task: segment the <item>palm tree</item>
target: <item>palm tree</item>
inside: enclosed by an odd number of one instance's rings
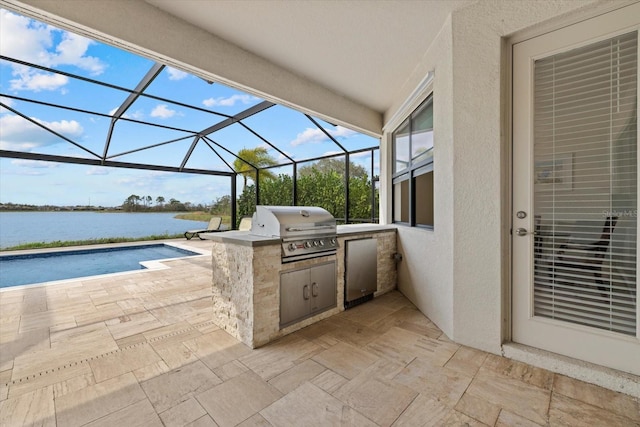
[[[238,153],[236,159],[233,163],[234,170],[238,173],[242,175],[244,180],[243,185],[243,191],[245,187],[246,189],[248,177],[255,181],[255,171],[254,166],[260,168],[277,165],[277,161],[269,155],[267,149],[263,147],[257,147],[253,149],[242,148]],[[268,170],[261,170],[260,175],[261,177],[270,179],[275,178],[274,174]]]
[[[165,198],[162,196],[158,196],[156,199],[156,203],[159,205],[160,209],[162,209],[165,201]]]

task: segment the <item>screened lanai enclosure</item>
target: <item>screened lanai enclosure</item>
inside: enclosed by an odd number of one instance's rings
[[[256,204],[321,206],[333,214],[340,223],[377,222],[378,212],[379,139],[359,133],[314,116],[258,97],[201,76],[196,76],[124,50],[68,32],[6,10],[2,10],[3,37],[1,43],[0,82],[1,158],[84,165],[95,168],[123,168],[210,179],[210,190],[200,192],[203,200],[213,201],[225,197],[236,202],[227,204],[232,226],[240,217],[252,214]],[[182,185],[190,186],[190,179],[182,179]]]

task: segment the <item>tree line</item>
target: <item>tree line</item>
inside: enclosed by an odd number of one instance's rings
[[[46,205],[35,205],[9,202],[7,203],[0,203],[0,211],[7,212],[14,211],[18,212],[27,211],[40,211],[44,212],[57,211],[101,211],[108,210],[111,208],[100,206],[90,205],[71,205],[65,206],[45,204]]]
[[[259,147],[254,149],[241,149],[233,166],[236,171],[243,176],[243,188],[236,201],[238,220],[242,217],[252,215],[256,205],[256,173],[254,167],[260,168],[260,196],[259,204],[293,206],[293,177],[286,174],[275,174],[267,167],[277,165],[276,160],[269,156],[265,148]],[[332,158],[325,158],[299,168],[297,172],[297,206],[319,206],[325,209],[338,219],[344,220],[346,204],[345,196],[346,174],[346,165],[344,159]],[[132,193],[122,204],[122,209],[128,212],[159,211],[181,212],[190,211],[208,212],[213,215],[230,216],[232,200],[230,195],[221,196],[214,200],[210,207],[181,201],[172,198],[167,202],[164,197],[139,196]],[[348,216],[351,221],[371,221],[377,214],[373,209],[378,206],[379,197],[377,189],[372,192],[372,177],[364,167],[350,161],[349,168],[349,209]]]
[[[207,210],[207,207],[201,204],[193,204],[189,202],[182,202],[171,197],[167,203],[166,199],[162,196],[159,196],[154,199],[152,196],[140,196],[133,194],[125,199],[121,206],[122,210],[129,212],[176,212],[199,211],[203,211]]]
[[[254,149],[241,149],[233,166],[235,171],[243,176],[243,188],[236,201],[238,220],[243,216],[251,216],[255,210],[256,200],[255,167],[260,168],[260,204],[293,206],[293,177],[286,174],[275,175],[268,167],[277,165],[276,160],[269,156],[265,148],[259,147]],[[300,167],[297,171],[297,206],[321,206],[338,219],[344,219],[346,202],[345,197],[345,160],[337,158],[326,158]],[[118,208],[126,212],[207,212],[213,215],[230,216],[231,212],[232,200],[230,195],[224,195],[214,200],[211,205],[195,204],[171,198],[167,201],[164,196],[137,195],[131,193]],[[376,211],[372,212],[379,204],[378,190],[372,191],[372,177],[364,167],[349,162],[349,209],[348,216],[351,221],[369,221],[378,216]],[[52,206],[35,206],[20,204],[2,203],[0,210],[108,210],[113,209],[93,206],[60,207]]]
[[[346,174],[346,165],[344,159],[326,158],[297,169],[297,206],[318,206],[325,209],[338,219],[344,219],[346,204],[345,196]],[[373,217],[377,217],[377,212],[371,212],[378,205],[379,197],[377,190],[372,191],[372,178],[365,168],[350,161],[349,166],[349,209],[348,216],[351,221],[371,221]],[[260,174],[260,184],[259,205],[293,205],[293,177],[286,174],[275,175],[267,169],[261,169]],[[255,211],[256,197],[255,170],[242,164],[242,160],[238,159],[234,164],[234,168],[245,177],[243,189],[237,200],[238,217],[250,215]],[[264,147],[251,150],[244,150],[241,157],[246,158],[256,167],[266,167],[275,165],[276,161],[268,156]],[[257,156],[246,151],[261,151]],[[249,184],[248,179],[254,182]]]

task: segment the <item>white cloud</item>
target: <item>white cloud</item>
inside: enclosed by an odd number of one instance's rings
[[[15,105],[15,101],[13,99],[5,97],[0,96],[0,102],[1,102],[6,105],[12,107]]]
[[[178,174],[161,171],[138,171],[128,174],[119,174],[116,183],[123,186],[135,188],[145,188],[144,192],[152,195],[155,194],[166,197],[168,203],[170,197],[174,197],[172,192],[166,192],[162,189],[166,182],[182,181],[184,179],[192,178],[192,175],[186,174]],[[156,194],[158,193],[166,193],[164,194]]]
[[[370,158],[371,154],[371,152],[369,151],[363,151],[363,152],[351,154],[350,157],[353,158]]]
[[[345,154],[343,153],[345,152],[336,150],[334,151],[328,151],[322,154],[322,156],[331,156],[341,154]]]
[[[151,117],[156,117],[164,119],[170,118],[176,115],[177,111],[167,108],[169,107],[165,104],[159,104],[150,113]]]
[[[189,74],[185,72],[171,67],[167,67],[167,71],[169,75],[169,80],[178,81],[176,80],[181,80],[189,76]]]
[[[51,58],[52,65],[72,65],[87,71],[94,76],[103,73],[107,65],[96,57],[85,55],[89,47],[94,41],[79,35],[67,32],[62,32],[62,40],[56,48],[56,53]]]
[[[13,76],[18,77],[10,80],[10,88],[15,91],[26,90],[37,92],[44,90],[56,90],[64,86],[68,83],[68,77],[58,74],[41,72],[25,67],[19,66],[21,67],[14,67]]]
[[[185,179],[189,177],[189,175],[185,174],[175,174],[170,172],[160,171],[149,171],[144,174],[155,180],[161,179],[160,180],[170,179],[172,178]]]
[[[12,159],[11,164],[19,167],[30,168],[41,169],[45,168],[49,169],[53,168],[57,168],[61,165],[58,163],[23,159]]]
[[[250,95],[232,95],[231,97],[223,98],[225,97],[211,98],[205,99],[203,102],[204,105],[208,107],[223,106],[223,107],[234,106],[236,103],[249,104],[258,100],[259,99],[255,97]]]
[[[135,111],[134,111],[129,114],[125,114],[125,117],[138,120],[144,118],[144,114],[142,110],[137,110]]]
[[[0,96],[0,102],[10,107],[14,107],[15,106],[15,102],[13,99]],[[11,111],[4,107],[0,106],[0,114],[4,113],[8,113]]]
[[[122,118],[133,119],[139,120],[143,118],[144,118],[144,114],[141,110],[137,110],[135,111],[130,113],[126,113],[122,115]],[[115,114],[119,107],[117,107],[110,110],[107,114],[111,116]]]
[[[315,128],[306,128],[303,132],[299,133],[293,141],[291,141],[291,145],[295,146],[308,143],[318,143],[323,142],[329,139],[322,130]],[[340,138],[347,138],[356,134],[356,132],[341,126],[338,126],[334,129],[328,129],[327,132],[333,137],[337,139]]]
[[[30,177],[34,176],[44,176],[49,174],[48,169],[52,169],[61,167],[59,163],[32,160],[20,159],[12,159],[10,163],[17,168],[12,170],[11,175],[26,176]]]
[[[4,115],[0,117],[0,126],[2,133],[0,137],[0,148],[10,150],[29,151],[35,148],[40,147],[57,144],[63,141],[55,135],[17,115]],[[74,120],[65,120],[49,122],[33,118],[37,122],[60,134],[73,139],[81,136],[84,130],[80,124]]]
[[[40,62],[46,59],[50,54],[46,51],[53,46],[52,34],[53,28],[49,26],[10,12],[3,9],[0,12],[0,49],[3,53],[3,55],[31,62]]]
[[[84,130],[78,121],[72,120],[69,121],[65,120],[51,122],[47,122],[42,120],[35,119],[40,123],[59,133],[69,137],[77,137],[81,136]]]
[[[110,173],[109,172],[108,168],[104,167],[93,167],[88,170],[87,169],[86,175],[107,175]]]
[[[23,176],[44,176],[48,174],[48,172],[46,172],[41,169],[32,169],[27,168],[23,169],[19,169],[17,170],[12,174],[16,175]]]
[[[85,37],[57,29],[53,27],[2,9],[0,13],[0,51],[6,56],[49,67],[70,65],[87,71],[93,75],[100,75],[108,65],[98,58],[87,54],[88,47],[95,42]],[[66,77],[58,75],[52,75],[17,65],[12,65],[13,74],[17,79],[11,80],[11,89],[16,90],[54,90],[69,82]]]

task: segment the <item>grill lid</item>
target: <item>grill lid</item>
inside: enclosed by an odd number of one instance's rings
[[[252,219],[251,233],[263,236],[285,238],[322,235],[336,235],[336,223],[335,219],[329,212],[322,208],[318,207],[286,206],[268,206],[258,205]]]

